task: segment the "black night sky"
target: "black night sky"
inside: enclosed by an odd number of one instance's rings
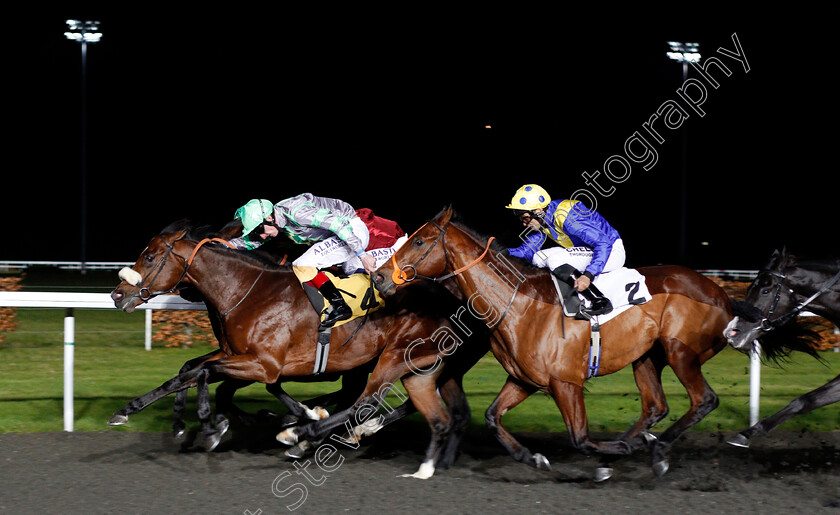
[[[519,226],[504,207],[520,184],[542,184],[558,199],[586,187],[586,172],[610,196],[595,194],[597,209],[622,233],[631,266],[679,262],[682,137],[687,136],[687,265],[697,268],[759,268],[781,244],[806,254],[837,254],[836,125],[838,114],[835,62],[837,8],[777,12],[699,5],[690,10],[581,8],[521,6],[456,8],[444,3],[276,7],[174,8],[142,3],[136,9],[76,7],[70,2],[9,16],[18,36],[7,39],[4,158],[2,213],[6,229],[0,259],[81,260],[81,46],[64,38],[66,18],[101,21],[102,41],[87,47],[87,261],[132,261],[163,226],[184,217],[221,226],[250,198],[261,197],[275,202],[304,191],[337,198],[395,220],[410,232],[450,203],[476,228],[514,247]],[[690,67],[688,77],[705,86],[702,118],[680,96],[682,66],[666,56],[668,40],[699,42],[703,58],[716,57],[732,74],[709,68],[720,86],[715,89]],[[627,159],[625,142],[637,132],[648,137],[658,161],[648,170],[632,160],[630,171],[611,167],[615,182],[606,176],[603,163],[616,154]],[[668,129],[652,116],[667,103],[678,103],[688,115],[677,129]],[[736,35],[750,69],[718,49],[734,51]],[[644,131],[645,122],[660,129],[661,144]]]

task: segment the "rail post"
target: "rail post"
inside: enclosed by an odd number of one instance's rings
[[[75,325],[74,312],[73,308],[67,308],[64,320],[64,385],[63,400],[64,422],[64,431],[72,432],[74,427],[74,404],[73,400],[74,394],[74,331]]]

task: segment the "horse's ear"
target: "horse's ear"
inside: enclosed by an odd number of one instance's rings
[[[168,243],[171,244],[186,237],[188,230],[186,228],[173,232],[161,235],[161,238]]]
[[[242,236],[243,229],[243,225],[240,219],[236,219],[228,223],[218,231],[219,236],[223,237],[229,240],[238,237]]]
[[[437,223],[442,227],[448,224],[452,217],[453,213],[453,209],[451,205],[447,206],[444,209],[438,218]]]

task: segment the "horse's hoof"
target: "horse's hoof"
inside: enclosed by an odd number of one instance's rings
[[[184,428],[174,428],[173,431],[173,439],[174,439],[176,443],[182,443],[185,439],[186,433],[186,429]]]
[[[644,439],[647,445],[650,446],[654,444],[658,439],[655,435],[647,431],[643,431],[642,430],[641,435]]]
[[[534,465],[538,470],[542,470],[551,471],[550,463],[546,457],[539,453],[533,454]]]
[[[107,424],[110,426],[117,426],[126,424],[128,421],[128,416],[121,414],[115,414],[110,419]]]
[[[257,416],[261,418],[271,419],[275,419],[279,417],[280,416],[276,413],[269,410],[264,409],[260,409],[257,413]]]
[[[223,427],[215,430],[211,433],[205,436],[204,441],[204,445],[206,452],[210,452],[214,451],[221,441],[223,436],[227,432],[227,427]]]
[[[750,443],[749,438],[738,432],[735,436],[726,440],[729,444],[737,447],[748,448]]]
[[[306,440],[300,442],[284,452],[284,455],[290,458],[295,459],[300,459],[304,457],[312,446],[310,442]]]
[[[230,426],[230,422],[226,417],[222,415],[218,415],[215,426],[217,431],[219,432],[220,436],[227,432]]]
[[[298,417],[290,414],[287,414],[282,417],[280,424],[280,427],[283,429],[298,425],[300,421]]]
[[[664,459],[660,461],[653,464],[652,468],[654,473],[656,477],[661,477],[669,470],[669,465],[668,461]]]
[[[329,412],[325,409],[321,407],[317,407],[310,409],[306,410],[306,416],[312,420],[321,420],[329,417]]]
[[[404,474],[399,477],[410,477],[418,479],[427,479],[433,476],[435,469],[434,465],[431,461],[427,461],[422,463],[418,471],[413,474]]]
[[[214,451],[216,447],[217,447],[221,440],[221,434],[215,432],[205,436],[204,441],[204,447],[206,452],[210,452]]]
[[[278,442],[279,442],[285,445],[291,446],[295,445],[298,441],[298,436],[294,430],[294,428],[289,428],[277,434],[276,438]]]
[[[605,481],[609,479],[613,476],[613,472],[614,472],[613,468],[607,467],[598,467],[595,471],[594,482],[601,482]]]

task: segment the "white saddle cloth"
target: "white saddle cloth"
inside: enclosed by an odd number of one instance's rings
[[[604,324],[634,306],[646,303],[652,298],[646,285],[644,276],[635,269],[623,267],[613,271],[601,274],[594,279],[593,283],[612,303],[613,309],[609,313],[593,317],[592,323]],[[558,280],[554,275],[550,274],[563,304],[563,299],[559,287]],[[567,316],[573,317],[576,313],[568,313],[564,304],[563,309]],[[588,305],[581,295],[581,305]]]

